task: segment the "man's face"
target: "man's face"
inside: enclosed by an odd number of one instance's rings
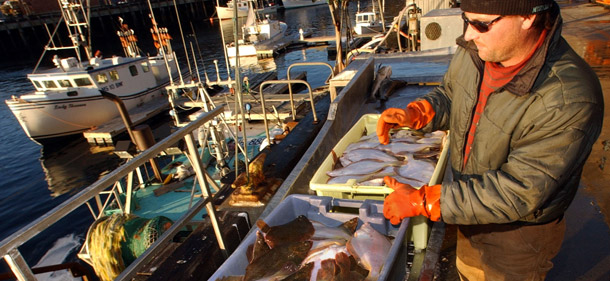
[[[528,34],[528,30],[531,25],[524,22],[531,19],[520,16],[507,16],[480,14],[464,12],[465,21],[471,22],[467,26],[464,36],[465,40],[472,41],[476,44],[480,58],[485,61],[500,63],[505,66],[509,66],[519,63],[524,57],[523,53],[529,50],[523,47]]]

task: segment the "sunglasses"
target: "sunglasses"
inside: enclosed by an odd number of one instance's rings
[[[475,20],[471,20],[466,17],[464,13],[461,14],[462,18],[464,22],[464,32],[466,29],[468,24],[470,25],[474,28],[480,33],[484,33],[488,32],[492,24],[493,24],[503,18],[503,16],[500,16],[490,21],[486,22],[479,21]]]

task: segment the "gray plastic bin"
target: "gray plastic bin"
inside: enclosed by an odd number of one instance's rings
[[[268,225],[272,226],[284,224],[289,222],[301,215],[329,226],[337,226],[348,220],[358,216],[359,218],[358,229],[363,223],[367,222],[378,231],[383,234],[394,237],[393,244],[386,260],[385,265],[378,280],[386,280],[390,273],[392,266],[401,246],[409,224],[409,219],[404,219],[399,227],[391,225],[389,221],[383,217],[383,201],[371,200],[357,201],[359,200],[337,199],[325,196],[297,195],[287,196],[267,217],[263,219]],[[234,252],[208,280],[216,280],[222,277],[244,275],[248,262],[246,256],[246,251],[248,246],[254,243],[256,236],[257,227],[254,227]],[[349,208],[357,209],[358,214],[348,213],[344,213],[333,211],[334,207]]]

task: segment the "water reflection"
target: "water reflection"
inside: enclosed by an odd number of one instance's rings
[[[113,147],[92,147],[82,138],[78,138],[67,144],[63,144],[62,147],[52,146],[44,146],[41,151],[40,164],[42,167],[48,187],[52,197],[56,197],[68,193],[73,194],[77,192],[81,189],[94,182],[103,174],[112,170],[119,166],[123,161],[112,152]]]

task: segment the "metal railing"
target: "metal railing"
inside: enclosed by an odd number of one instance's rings
[[[290,75],[291,77],[290,72],[292,68],[300,66],[325,66],[329,68],[330,69],[330,73],[331,79],[334,78],[334,72],[332,67],[330,64],[321,62],[298,62],[290,65],[287,70],[287,79],[291,81]],[[290,83],[288,84],[289,88],[289,93],[293,117],[294,119],[296,115],[294,107],[293,95],[292,88],[292,84]],[[314,120],[317,121],[315,114],[315,110],[313,110],[313,111],[314,115]],[[313,104],[313,100],[312,98],[312,102]],[[312,110],[313,106],[312,104]],[[262,89],[261,92],[262,94]]]
[[[301,80],[290,80],[290,72],[293,67],[302,66],[312,66],[316,65],[323,66],[327,66],[330,70],[330,76],[334,78],[334,73],[332,67],[328,63],[318,62],[302,62],[300,63],[294,63],[289,66],[287,70],[287,80],[273,80],[265,81],[259,85],[259,91],[261,98],[261,103],[263,114],[263,118],[265,129],[266,138],[271,141],[268,127],[268,123],[266,109],[265,99],[263,90],[264,86],[272,84],[288,84],[289,92],[289,98],[291,109],[292,118],[296,120],[296,112],[294,104],[294,99],[292,89],[292,84],[304,84],[308,89],[310,101],[311,109],[313,115],[314,123],[318,122],[317,114],[315,108],[315,103],[312,89],[310,85],[307,81]]]
[[[265,81],[259,85],[260,91],[259,89],[262,111],[264,124],[265,128],[265,132],[267,140],[271,143],[270,133],[269,132],[267,116],[265,99],[263,91],[263,87],[267,85],[274,84],[288,84],[290,85],[294,83],[303,84],[307,86],[309,93],[310,103],[312,108],[312,112],[314,120],[314,123],[317,123],[318,121],[315,109],[315,103],[313,97],[313,93],[311,87],[307,81],[301,80],[271,80],[269,81]],[[296,115],[294,107],[294,102],[293,97],[291,92],[290,97],[290,101],[292,108],[292,118],[296,120]]]
[[[192,132],[224,111],[224,107],[216,107],[189,124],[177,131],[97,181],[40,217],[14,233],[0,242],[0,253],[7,263],[18,280],[37,280],[33,271],[19,251],[19,247],[75,210],[82,205],[87,205],[95,216],[89,201],[93,199],[97,202],[98,208],[106,206],[101,204],[99,194],[110,193],[106,190],[110,187],[112,194],[116,188],[121,188],[119,182],[126,177],[133,178],[133,173],[151,159],[156,157],[182,139],[186,142],[188,155],[196,175],[203,197],[166,231],[135,261],[130,265],[118,276],[116,280],[126,280],[134,277],[139,269],[153,258],[153,254],[157,248],[167,245],[175,234],[179,232],[197,213],[205,207],[212,224],[219,246],[225,256],[228,256],[219,227],[215,210],[211,202],[213,198],[208,181],[211,178],[204,169]]]

